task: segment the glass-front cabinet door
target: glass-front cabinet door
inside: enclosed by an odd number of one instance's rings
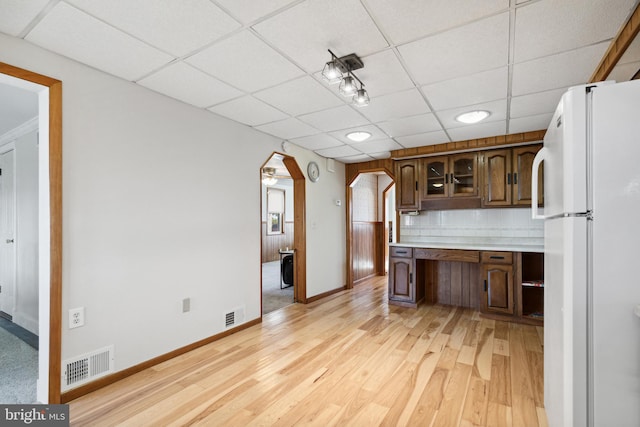
[[[448,197],[448,185],[449,181],[448,160],[448,156],[438,156],[440,157],[423,158],[421,168],[422,177],[423,181],[421,187],[421,197],[423,200],[431,198],[439,198]]]
[[[477,153],[468,153],[449,156],[449,193],[450,197],[459,197],[478,196],[477,168]]]

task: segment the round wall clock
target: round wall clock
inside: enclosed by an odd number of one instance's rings
[[[320,171],[319,167],[317,163],[312,161],[308,163],[308,165],[307,170],[309,179],[313,182],[317,182],[319,179],[320,175]]]

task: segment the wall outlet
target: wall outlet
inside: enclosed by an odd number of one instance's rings
[[[69,312],[69,329],[71,329],[79,327],[84,326],[85,322],[85,310],[83,306],[78,308],[70,309]]]
[[[186,298],[182,300],[182,312],[185,313],[190,311],[190,298]]]

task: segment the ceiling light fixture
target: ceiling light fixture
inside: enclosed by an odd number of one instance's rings
[[[477,123],[485,119],[490,116],[490,112],[485,110],[476,110],[464,113],[463,113],[455,117],[456,121],[467,124],[472,124]]]
[[[276,170],[275,168],[270,167],[267,167],[263,168],[263,174],[262,183],[267,186],[272,186],[276,184],[278,180],[275,176]]]
[[[371,133],[364,131],[355,131],[347,134],[346,135],[347,138],[355,142],[362,142],[370,138],[371,137]]]
[[[346,97],[352,97],[352,103],[359,107],[363,107],[369,105],[370,99],[367,92],[364,88],[364,84],[352,71],[363,68],[364,65],[361,59],[355,54],[350,54],[339,58],[330,50],[327,51],[331,54],[331,61],[327,62],[324,67],[322,73],[323,79],[330,84],[334,84],[340,82],[339,90],[342,95]],[[359,89],[357,84],[359,82]]]

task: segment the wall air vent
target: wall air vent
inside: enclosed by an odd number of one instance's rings
[[[240,307],[233,310],[225,314],[225,328],[228,328],[244,322],[244,307]]]
[[[114,368],[113,346],[109,346],[102,349],[63,361],[62,368],[62,390],[65,391],[78,386],[92,381],[113,372]]]

